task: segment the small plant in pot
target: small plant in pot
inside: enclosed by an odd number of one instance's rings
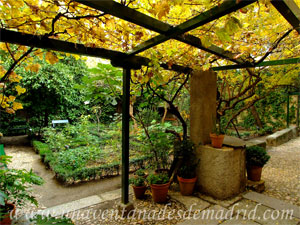
[[[192,195],[196,182],[197,179],[196,174],[196,168],[198,164],[199,160],[198,161],[196,160],[195,149],[195,145],[189,140],[183,140],[180,144],[180,151],[182,160],[182,164],[178,170],[177,177],[180,187],[180,191],[182,195]]]
[[[159,173],[157,174],[150,174],[147,178],[148,183],[150,184],[152,195],[154,202],[159,203],[165,203],[167,199],[168,190],[170,185],[168,173]]]
[[[143,199],[145,195],[144,195],[147,188],[147,187],[145,183],[145,177],[146,175],[143,170],[139,170],[135,173],[136,175],[134,177],[129,180],[130,184],[132,184],[132,185],[134,192],[136,198],[139,199]]]
[[[35,198],[32,194],[31,185],[40,185],[43,183],[43,179],[35,174],[31,171],[29,172],[25,170],[11,169],[7,167],[0,169],[0,224],[4,224],[8,225],[11,224],[12,220],[11,218],[14,214],[16,207],[21,207],[28,203],[32,203],[37,206],[38,204]],[[7,156],[0,156],[0,164],[5,164],[7,165],[10,161],[11,157]]]
[[[134,174],[137,176],[146,178],[148,176],[145,171],[144,169],[138,169]]]
[[[261,179],[261,175],[263,166],[267,163],[270,158],[270,156],[269,156],[264,148],[259,146],[252,146],[246,148],[246,160],[247,174],[248,180],[255,181],[260,181]]]
[[[221,124],[220,118],[221,117],[217,115],[217,123],[213,123],[215,124],[215,126],[213,130],[210,134],[210,136],[212,147],[217,148],[222,148],[223,143],[225,135],[224,129],[223,131]]]

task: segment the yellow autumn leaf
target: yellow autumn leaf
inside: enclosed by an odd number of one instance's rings
[[[59,60],[56,56],[57,55],[52,54],[54,53],[48,52],[47,51],[46,56],[45,58],[48,63],[53,64],[57,63]]]
[[[10,106],[7,104],[8,103],[3,101],[1,104],[2,109],[3,108],[6,108]]]
[[[9,74],[8,78],[11,83],[16,82],[21,82],[19,81],[23,78],[19,75],[17,75],[14,71]]]
[[[71,55],[77,60],[79,60],[81,58],[80,55],[75,54]]]
[[[0,49],[2,50],[7,51],[7,49],[6,44],[2,42],[1,44],[0,42]]]
[[[20,85],[17,85],[15,88],[18,94],[18,95],[22,94],[26,92],[26,89],[21,87]]]
[[[23,107],[21,103],[17,102],[13,102],[13,106],[12,107],[14,111],[15,109],[15,111],[19,109],[23,109]]]
[[[10,114],[14,114],[16,112],[11,108],[6,108],[5,111]]]
[[[0,78],[1,78],[5,75],[6,71],[3,66],[0,66]]]
[[[33,72],[37,72],[36,73],[39,71],[40,67],[40,65],[38,64],[31,64],[26,67],[26,71],[30,71],[29,70]]]
[[[11,94],[8,98],[8,102],[14,102],[16,98],[15,96],[11,96]]]

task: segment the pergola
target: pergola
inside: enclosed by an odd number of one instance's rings
[[[82,45],[50,38],[42,36],[27,34],[0,28],[0,41],[10,43],[76,54],[97,57],[111,60],[111,65],[123,68],[122,131],[122,204],[128,204],[129,182],[129,125],[130,85],[131,69],[139,69],[143,66],[148,66],[150,62],[149,58],[137,56],[137,54],[164,42],[171,39],[179,41],[210,53],[234,63],[234,65],[219,67],[212,67],[214,71],[243,68],[300,63],[300,58],[287,59],[272,61],[267,61],[256,63],[245,61],[235,58],[233,53],[214,45],[207,47],[203,45],[200,38],[185,33],[253,3],[258,0],[226,0],[221,4],[206,11],[176,26],[172,26],[112,0],[74,0],[77,2],[135,24],[160,34],[144,42],[127,52],[122,52],[101,48],[93,48]],[[300,9],[293,0],[271,0],[271,3],[300,35]],[[162,63],[159,65],[165,69],[185,73],[191,72],[192,68],[174,64],[172,66]]]

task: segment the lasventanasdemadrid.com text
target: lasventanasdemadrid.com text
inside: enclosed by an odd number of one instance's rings
[[[97,210],[93,209],[79,210],[71,212],[63,211],[44,210],[32,212],[17,211],[14,216],[16,219],[22,215],[29,219],[38,214],[44,217],[60,215],[66,215],[73,220],[104,220],[133,220],[156,221],[179,219],[186,220],[216,220],[220,221],[227,220],[276,220],[292,220],[294,211],[291,209],[278,210],[268,209],[262,212],[262,210],[258,211],[261,204],[258,204],[253,208],[249,210],[247,204],[245,209],[237,209],[240,203],[236,203],[229,209],[222,208],[218,209],[210,209],[210,208],[202,210],[195,209],[196,204],[191,205],[188,210],[182,210],[168,209],[171,204],[166,204],[163,209],[158,210],[134,209],[127,213],[126,213],[125,209],[121,210],[115,209],[102,209]]]

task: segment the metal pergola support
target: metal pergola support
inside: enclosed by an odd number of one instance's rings
[[[216,67],[214,67],[210,68],[214,71],[220,71],[227,70],[238,69],[247,68],[256,67],[273,66],[280,65],[295,64],[299,64],[300,62],[300,58],[292,58],[288,59],[278,60],[265,61],[258,64],[252,66],[244,65],[232,65]]]
[[[130,103],[130,83],[131,69],[129,68],[123,68],[123,85],[122,106],[122,191],[121,200],[123,204],[127,204],[129,201],[128,197],[129,193],[129,131],[130,133],[129,127],[129,123],[130,117],[129,113]]]
[[[281,14],[297,31],[300,35],[300,10],[296,3],[292,0],[272,0],[271,2],[272,4]]]
[[[288,129],[289,127],[290,122],[289,118],[290,114],[289,112],[290,104],[290,96],[296,95],[297,97],[297,109],[296,122],[298,129],[299,127],[299,117],[300,111],[299,113],[300,107],[300,92],[288,92],[287,95],[287,107],[286,124]]]

